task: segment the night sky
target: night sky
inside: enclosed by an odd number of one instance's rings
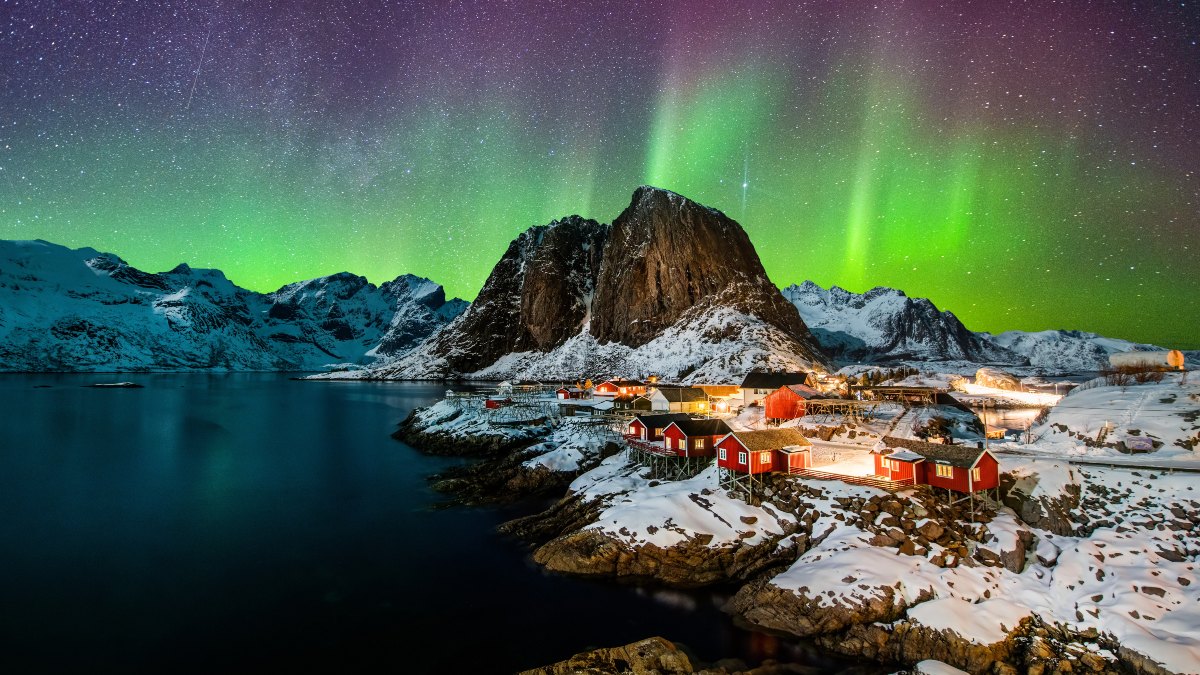
[[[451,293],[471,299],[512,237],[527,227],[572,213],[611,221],[643,182],[668,188],[725,211],[745,226],[776,284],[813,280],[861,291],[882,284],[932,299],[976,330],[1076,328],[1171,346],[1200,347],[1200,10],[1179,2],[577,2],[85,2],[0,2],[0,238],[34,238],[116,252],[143,270],[162,271],[182,262],[224,270],[236,283],[259,290],[347,269],[380,283],[406,271],[435,279]]]

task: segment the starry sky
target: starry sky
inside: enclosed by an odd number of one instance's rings
[[[612,2],[570,1],[410,2],[185,0],[178,2],[0,0],[0,239],[36,238],[115,252],[142,269],[164,271],[180,262],[223,269],[234,282],[260,291],[346,269],[379,283],[406,272],[431,277],[453,294],[471,299],[511,239],[527,227],[574,213],[610,222],[641,183],[666,187],[727,212],[748,230],[773,281],[782,286],[807,279],[860,292],[876,285],[895,286],[953,311],[973,330],[1073,328],[1170,346],[1200,348],[1200,11],[1190,2],[801,2]]]

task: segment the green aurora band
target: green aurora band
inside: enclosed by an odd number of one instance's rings
[[[615,217],[641,182],[664,187],[726,212],[746,227],[772,279],[781,286],[808,279],[861,292],[875,285],[896,287],[953,311],[973,330],[1073,328],[1174,347],[1199,348],[1200,268],[1194,261],[1196,211],[1188,192],[1194,179],[1163,163],[1129,161],[1119,134],[1091,126],[1013,121],[998,125],[983,114],[948,114],[934,103],[938,95],[876,54],[844,65],[795,94],[798,76],[773,61],[752,58],[701,65],[670,61],[649,105],[612,86],[563,92],[562,105],[548,116],[536,97],[500,84],[457,93],[449,80],[442,97],[385,115],[367,110],[332,128],[312,129],[270,109],[217,128],[183,109],[154,119],[114,109],[88,110],[98,121],[86,126],[70,119],[41,127],[13,122],[0,138],[0,237],[43,239],[115,252],[143,270],[166,270],[181,262],[224,270],[234,282],[264,292],[294,281],[348,270],[380,283],[404,272],[422,275],[444,284],[449,294],[472,299],[512,237],[528,227],[573,213],[607,221]],[[100,96],[87,105],[113,106]]]

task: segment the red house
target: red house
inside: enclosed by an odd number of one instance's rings
[[[512,404],[514,402],[509,398],[489,398],[485,400],[485,409],[498,409]]]
[[[615,379],[605,381],[595,386],[593,390],[593,395],[600,396],[614,396],[626,394],[632,394],[641,395],[646,393],[646,386],[642,381]]]
[[[820,396],[820,392],[804,384],[792,384],[783,386],[768,394],[763,400],[765,415],[766,419],[784,420],[802,417],[806,414],[806,403],[808,399]]]
[[[673,422],[665,428],[662,435],[665,448],[682,457],[711,457],[715,454],[717,442],[731,431],[722,420],[706,419],[687,419]]]
[[[876,455],[876,475],[885,470],[900,477],[907,469],[902,465],[911,464],[914,482],[961,493],[971,493],[993,489],[999,487],[999,462],[987,449],[961,445],[948,445],[928,443],[914,440],[885,437],[882,441],[883,446],[896,449],[897,452]],[[918,455],[920,459],[909,459],[906,453]],[[882,461],[886,459],[890,462],[886,466]]]
[[[752,475],[787,469],[792,461],[799,462],[807,460],[799,459],[803,448],[811,447],[811,442],[797,430],[792,428],[741,432],[731,432],[718,441],[717,446],[718,466],[734,473]],[[793,455],[797,456],[796,460],[791,459]]]
[[[584,390],[578,387],[562,387],[555,391],[557,396],[560,400],[576,399],[580,399],[584,398]]]
[[[626,436],[649,442],[659,441],[663,439],[663,433],[668,426],[674,422],[691,419],[688,415],[679,413],[669,413],[665,414],[649,414],[637,415],[626,427]]]
[[[924,461],[925,457],[910,450],[902,450],[894,451],[889,448],[884,448],[879,451],[873,451],[876,476],[892,481],[918,484],[918,464]]]

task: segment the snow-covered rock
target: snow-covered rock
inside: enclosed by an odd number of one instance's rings
[[[43,241],[0,241],[0,371],[36,371],[317,370],[333,363],[366,364],[376,356],[404,353],[462,311],[462,301],[446,302],[440,285],[407,274],[378,288],[364,278],[344,273],[289,285],[271,294],[261,294],[238,287],[217,270],[194,269],[184,264],[158,275],[138,270],[116,256],[87,248],[73,250]]]

